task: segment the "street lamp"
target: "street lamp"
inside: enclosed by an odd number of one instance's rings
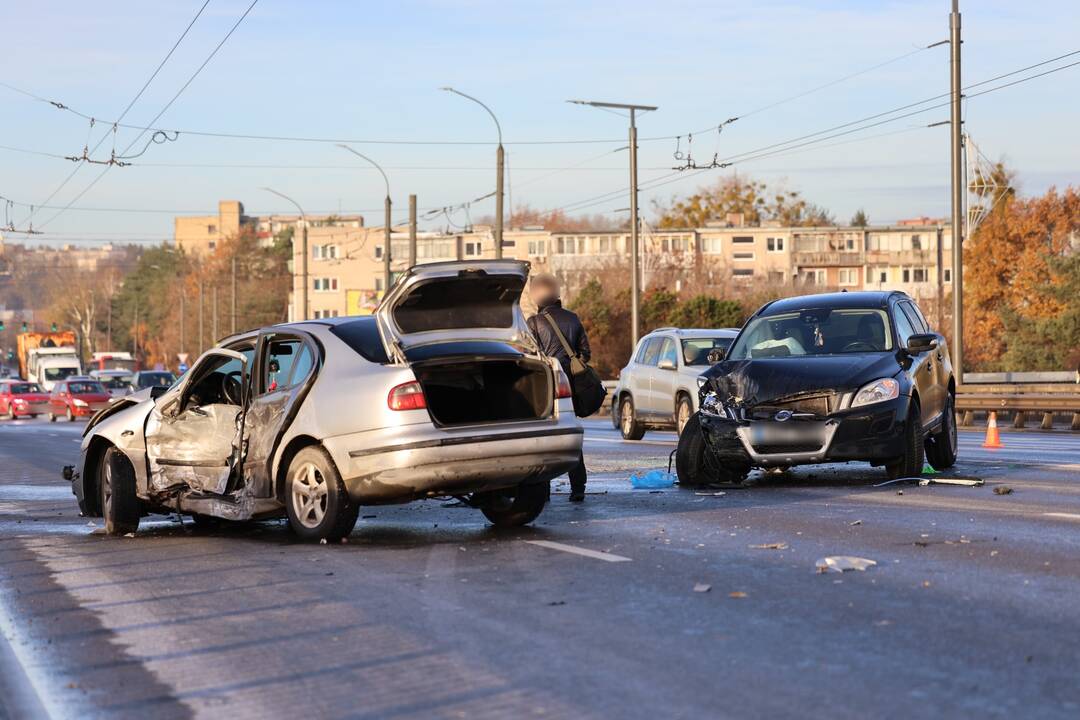
[[[276,195],[288,201],[297,207],[300,213],[302,224],[302,275],[303,281],[302,304],[302,320],[308,320],[309,308],[308,295],[309,291],[308,258],[309,251],[308,246],[308,235],[306,215],[300,205],[290,197],[269,187],[262,187],[261,189]]]
[[[389,291],[391,283],[391,210],[392,206],[389,181],[386,174],[379,164],[367,156],[345,144],[338,144],[338,146],[363,159],[372,165],[379,171],[383,178],[385,186],[385,197],[384,210],[385,214],[384,227],[384,246],[383,250],[384,272],[384,294]]]
[[[501,259],[503,246],[504,180],[504,150],[502,140],[501,125],[492,110],[479,99],[451,87],[443,87],[439,89],[461,96],[478,104],[486,110],[495,123],[498,135],[496,192],[495,237],[495,259]]]
[[[631,239],[631,265],[632,275],[631,284],[632,304],[631,353],[637,345],[639,333],[640,276],[638,200],[636,111],[655,111],[658,107],[632,104],[576,100],[569,100],[570,103],[606,109],[622,109],[629,110],[630,189]]]

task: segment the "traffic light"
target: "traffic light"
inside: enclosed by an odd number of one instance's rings
[[[10,361],[15,359],[15,352],[11,350],[8,350],[7,355],[7,359]]]
[[[23,332],[27,332],[28,330],[28,323],[25,321],[23,321],[21,327],[21,331]]]
[[[53,332],[57,332],[58,328],[57,323],[53,322],[50,327],[51,331]]]
[[[5,329],[5,324],[3,320],[0,320],[0,332],[3,332]]]

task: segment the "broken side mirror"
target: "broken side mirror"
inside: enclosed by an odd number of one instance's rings
[[[905,348],[908,353],[912,355],[917,355],[932,350],[938,346],[938,339],[936,335],[931,333],[921,333],[912,335],[908,337]]]
[[[709,364],[714,365],[722,361],[726,355],[726,350],[723,348],[712,348],[707,355],[707,360]]]

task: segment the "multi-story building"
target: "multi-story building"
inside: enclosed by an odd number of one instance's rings
[[[176,246],[190,255],[203,256],[213,253],[222,241],[235,235],[245,226],[251,226],[263,244],[271,245],[278,234],[290,228],[298,233],[305,219],[298,215],[247,216],[243,204],[233,199],[218,202],[218,215],[175,217],[174,222],[174,238]],[[363,217],[359,215],[332,215],[306,215],[306,222],[309,228],[328,226],[350,228],[363,228]]]

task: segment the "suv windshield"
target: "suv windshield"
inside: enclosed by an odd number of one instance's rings
[[[728,356],[733,361],[759,358],[837,354],[863,352],[882,352],[891,350],[893,345],[887,313],[883,309],[859,308],[831,309],[825,308],[758,317],[750,321],[733,346]]]
[[[732,342],[732,338],[694,338],[682,340],[682,352],[685,366],[709,366],[708,355],[711,350],[718,348],[727,349]]]
[[[45,379],[49,381],[58,381],[78,374],[78,368],[64,367],[54,367],[52,368],[45,368],[44,373]]]

